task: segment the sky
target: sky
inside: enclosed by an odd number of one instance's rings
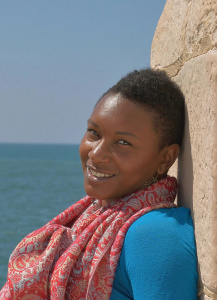
[[[82,138],[86,130],[87,121],[97,100],[124,75],[131,71],[150,66],[150,54],[152,41],[157,24],[164,7],[166,0],[54,0],[9,0],[5,1],[1,0],[0,6],[0,143],[43,143],[66,144],[78,144]]]

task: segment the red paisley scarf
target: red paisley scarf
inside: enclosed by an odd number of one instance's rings
[[[44,226],[30,234],[21,241],[15,249],[10,257],[8,270],[8,280],[0,293],[0,299],[11,299],[16,300],[20,299],[43,300],[47,299],[58,300],[70,299],[81,300],[99,300],[109,299],[111,293],[115,273],[126,233],[131,224],[140,217],[146,213],[154,209],[175,207],[173,203],[176,195],[177,185],[176,179],[172,177],[166,177],[166,178],[151,186],[144,190],[141,190],[102,208],[100,201],[96,200],[92,203],[88,195],[67,209]]]

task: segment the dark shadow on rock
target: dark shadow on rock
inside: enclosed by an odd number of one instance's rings
[[[205,298],[204,299],[204,294],[202,294],[202,296],[201,294],[199,298],[198,296],[198,300],[204,300]]]
[[[191,215],[194,223],[193,197],[193,163],[191,149],[191,144],[189,126],[189,121],[187,108],[186,106],[185,113],[185,128],[183,141],[178,161],[178,181],[179,185],[178,194],[178,201],[177,199],[178,206],[188,207],[191,211]],[[204,295],[201,291],[203,286],[201,280],[201,275],[199,261],[198,264],[198,274],[199,276],[198,291],[201,295],[197,298],[200,300],[204,300]]]
[[[198,261],[198,274],[199,278],[198,287],[198,296],[199,294],[198,299],[199,300],[204,300],[203,285],[201,277],[200,265]]]
[[[189,127],[189,121],[187,107],[185,109],[185,128],[183,141],[178,161],[178,181],[179,185],[178,194],[178,206],[183,206],[189,208],[190,208],[193,221],[194,221],[193,204],[193,165],[191,149],[191,145]]]

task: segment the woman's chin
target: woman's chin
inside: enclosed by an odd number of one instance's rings
[[[90,185],[89,184],[85,184],[84,187],[86,193],[89,197],[100,200],[105,200],[110,202],[115,200],[119,198],[121,197],[116,197],[116,196],[110,193],[110,194],[104,192],[99,190],[94,187],[94,188]]]

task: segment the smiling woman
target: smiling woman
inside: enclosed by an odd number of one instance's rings
[[[138,190],[144,183],[157,174],[159,176],[166,173],[178,155],[180,147],[176,144],[159,150],[159,138],[157,134],[153,129],[153,113],[146,109],[142,104],[133,102],[125,98],[119,94],[114,95],[109,93],[102,97],[96,106],[88,122],[88,126],[87,131],[80,145],[80,154],[84,175],[84,181],[86,193],[93,198],[102,199],[102,204],[105,205],[116,199],[130,194]]]
[[[43,227],[24,238],[11,255],[8,270],[8,281],[0,293],[0,299],[100,299],[125,300],[129,299],[166,300],[197,300],[197,267],[193,225],[189,210],[175,207],[174,201],[177,190],[177,180],[166,174],[178,156],[182,140],[184,124],[184,97],[177,85],[170,80],[164,72],[148,69],[132,72],[123,78],[103,95],[97,103],[88,121],[87,130],[81,142],[79,149],[84,176],[84,185],[87,196],[63,212]]]

